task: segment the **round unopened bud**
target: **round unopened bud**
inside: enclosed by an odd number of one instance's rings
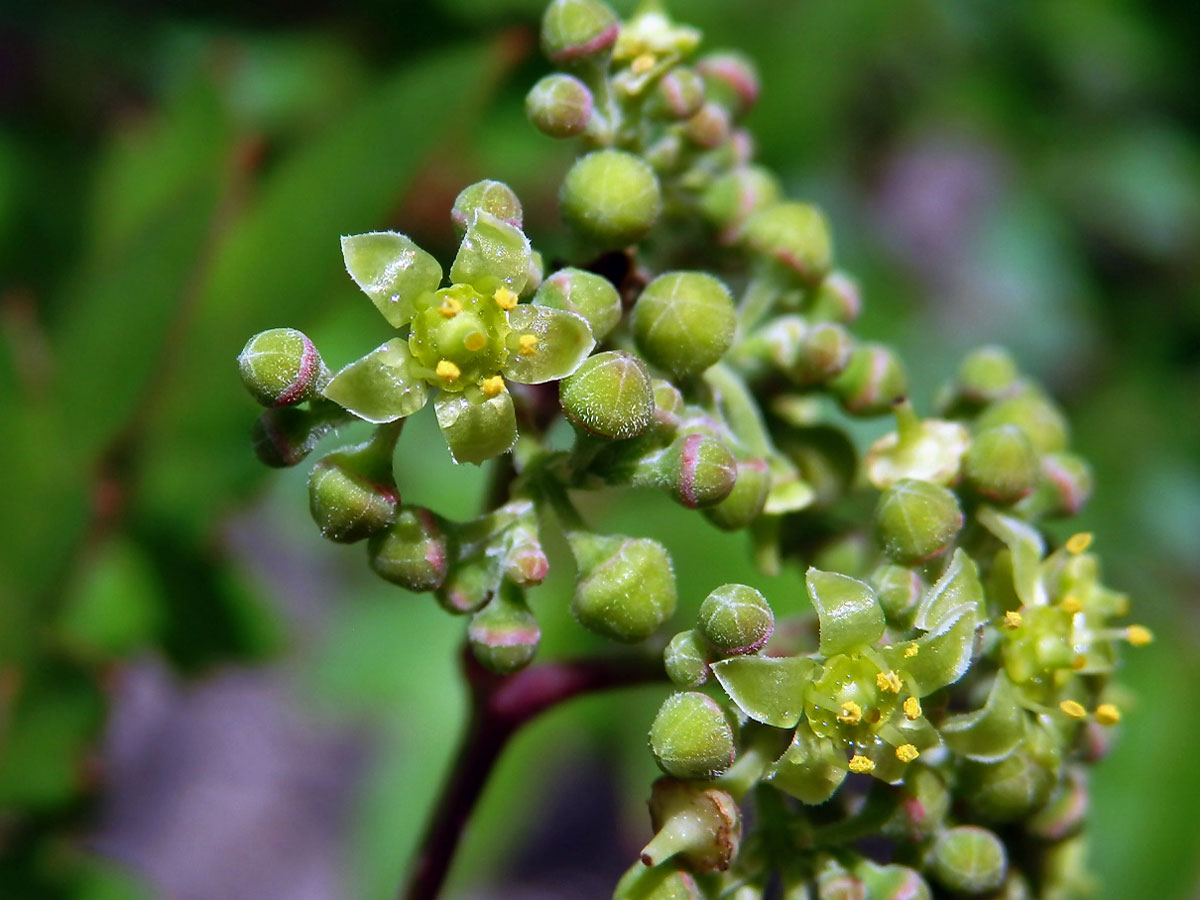
[[[484,553],[460,561],[451,567],[442,585],[435,590],[435,598],[440,606],[451,614],[460,615],[473,613],[483,608],[493,598],[499,577],[491,560]]]
[[[433,512],[423,507],[409,506],[400,509],[392,523],[384,530],[372,536],[367,547],[371,568],[384,579],[416,593],[435,590],[442,585],[447,575],[449,550],[444,530]]]
[[[567,536],[579,571],[571,608],[576,619],[588,630],[618,641],[634,643],[649,637],[674,612],[676,601],[676,583],[670,556],[665,548],[655,540],[575,532]]]
[[[644,432],[651,425],[655,409],[654,394],[648,371],[640,359],[624,351],[608,351],[588,357],[573,374],[560,382],[560,402],[567,417],[573,425],[593,435],[614,440],[630,439]]]
[[[658,220],[662,206],[661,188],[653,169],[639,157],[621,150],[606,149],[593,152],[578,159],[565,176],[559,194],[560,211],[565,221],[585,237],[605,247],[620,247],[636,242],[646,235]]]
[[[688,630],[675,634],[664,650],[664,667],[669,678],[675,686],[682,688],[698,687],[706,681],[708,676],[708,648],[701,635],[695,630]]]
[[[513,190],[502,182],[491,180],[483,180],[467,186],[458,194],[451,211],[451,219],[456,233],[461,239],[470,225],[477,211],[482,210],[515,227],[521,228],[523,221],[523,210],[519,199]]]
[[[705,100],[705,86],[702,78],[694,69],[684,66],[676,66],[661,78],[655,88],[648,105],[649,110],[652,114],[668,119],[682,120],[689,118],[699,111]]]
[[[734,531],[747,527],[761,515],[772,483],[768,465],[764,459],[755,458],[737,461],[737,476],[733,489],[727,497],[718,504],[703,510],[705,517],[717,527],[726,531]]]
[[[584,132],[593,114],[594,104],[592,93],[582,81],[570,75],[556,73],[544,77],[536,83],[526,96],[526,111],[530,121],[541,131],[553,138],[567,138],[576,136]]]
[[[758,211],[777,202],[783,193],[778,180],[769,170],[759,166],[740,166],[712,180],[700,198],[700,212],[709,223],[721,230],[723,239],[731,237],[734,231],[752,215]]]
[[[816,293],[807,316],[814,321],[828,321],[848,324],[854,321],[861,312],[862,305],[858,283],[848,275],[839,271],[830,273],[822,282]]]
[[[863,416],[875,416],[890,411],[897,402],[906,396],[908,389],[907,376],[900,360],[892,350],[885,346],[877,344],[863,344],[854,350],[845,369],[830,385],[845,410],[851,414]]]
[[[1015,386],[1019,377],[1019,370],[1011,355],[1002,347],[990,345],[972,350],[961,362],[955,381],[955,388],[958,395],[969,402],[979,404],[990,402],[1001,397]]]
[[[259,333],[249,340],[239,355],[237,361],[242,382],[257,402],[266,407],[280,407],[289,406],[311,399],[317,395],[322,378],[326,371],[320,355],[312,341],[299,330],[288,328],[276,328]]]
[[[319,460],[308,479],[310,511],[324,538],[341,543],[353,543],[384,529],[393,521],[400,501],[399,494],[390,478],[377,478],[355,451],[336,451]]]
[[[670,272],[655,278],[642,292],[633,312],[633,328],[638,347],[650,363],[680,376],[696,375],[718,361],[732,343],[737,324],[736,310],[730,293],[722,282],[703,272]]]
[[[1089,804],[1088,788],[1086,775],[1078,769],[1070,768],[1048,800],[1025,824],[1025,828],[1031,833],[1047,841],[1060,841],[1080,830],[1086,818]]]
[[[685,779],[703,779],[716,777],[732,764],[735,752],[733,731],[724,711],[713,699],[700,692],[675,693],[664,701],[652,725],[649,736],[651,750],[662,770],[669,775]]]
[[[656,866],[677,855],[695,872],[725,871],[737,853],[741,837],[741,818],[739,809],[731,794],[719,788],[699,785],[673,778],[660,778],[654,783],[649,808],[655,836],[641,852],[640,857],[645,866]]]
[[[478,661],[487,668],[500,674],[510,674],[526,666],[536,654],[541,635],[540,628],[525,602],[522,592],[506,582],[484,608],[474,614],[468,627],[468,639],[473,653]]]
[[[963,525],[963,515],[955,495],[948,489],[928,482],[902,478],[882,493],[875,514],[875,525],[877,536],[885,552],[890,558],[903,565],[914,565],[931,559],[945,552],[957,536]]]
[[[742,232],[743,241],[751,251],[771,261],[806,285],[815,285],[825,277],[830,268],[832,256],[832,241],[827,221],[822,213],[815,206],[797,202],[780,202],[759,211],[746,222]]]
[[[876,590],[879,602],[889,623],[905,625],[909,624],[920,600],[925,587],[918,573],[906,567],[895,565],[883,565],[870,576],[870,581]]]
[[[684,869],[668,866],[646,867],[639,859],[620,879],[612,896],[612,900],[704,900],[693,874]]]
[[[335,430],[349,418],[349,414],[331,404],[327,404],[318,409],[283,407],[265,410],[256,421],[252,429],[251,438],[255,454],[261,462],[274,468],[282,468],[296,465],[308,456],[323,437]]]
[[[980,414],[975,423],[976,430],[980,431],[1004,425],[1014,425],[1024,432],[1038,453],[1051,453],[1063,450],[1068,443],[1068,428],[1066,420],[1057,406],[1036,388],[1028,387],[1023,390],[990,403]]]
[[[683,130],[689,140],[703,149],[710,150],[721,146],[730,136],[731,126],[729,113],[722,107],[714,103],[704,103],[701,107],[686,123]]]
[[[714,506],[728,497],[733,489],[737,478],[737,464],[729,448],[722,442],[707,435],[694,432],[678,437],[664,453],[659,462],[659,473],[665,487],[677,502],[690,509]]]
[[[1046,754],[1035,754],[1023,748],[997,762],[989,764],[969,762],[962,768],[962,784],[970,809],[975,815],[992,822],[1007,822],[1024,818],[1047,800],[1056,780],[1055,761],[1045,758]]]
[[[673,436],[680,426],[685,407],[685,403],[681,391],[668,381],[655,377],[652,381],[655,403],[654,423],[653,427],[656,434],[666,440]]]
[[[1006,851],[1003,844],[996,835],[985,829],[973,826],[957,826],[941,833],[934,842],[930,861],[933,876],[944,886],[953,891],[975,894],[997,889],[1004,881],[1007,865]]]
[[[1030,500],[1045,516],[1073,516],[1078,514],[1091,496],[1094,483],[1091,467],[1084,458],[1072,453],[1048,453],[1041,460],[1041,479],[1038,488]]]
[[[982,431],[974,437],[964,459],[964,470],[967,482],[980,496],[1001,503],[1013,503],[1031,492],[1037,482],[1039,467],[1037,454],[1023,431],[1012,425],[1002,425]]]
[[[696,67],[703,77],[708,88],[708,96],[726,108],[736,117],[744,115],[756,103],[760,90],[760,82],[753,63],[747,58],[739,54],[728,52],[708,54],[697,62]]]
[[[618,36],[619,24],[615,13],[605,4],[596,0],[553,0],[544,13],[541,26],[541,45],[544,53],[553,62],[559,64],[575,63],[609,53]]]
[[[773,612],[766,598],[756,589],[744,584],[726,584],[712,591],[702,603],[699,612],[697,629],[721,656],[741,655],[755,652],[763,647],[772,634],[774,626]]]
[[[788,373],[794,380],[803,385],[822,383],[840,374],[848,366],[853,350],[853,339],[842,325],[830,322],[823,322],[806,329],[794,346],[789,360]]]
[[[566,310],[578,314],[588,322],[593,337],[598,342],[604,339],[620,321],[622,313],[620,297],[616,288],[609,280],[597,274],[576,268],[564,268],[554,273],[542,283],[532,301],[535,305]]]

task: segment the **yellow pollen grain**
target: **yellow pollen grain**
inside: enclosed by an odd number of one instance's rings
[[[494,292],[493,298],[497,305],[502,309],[506,311],[510,311],[516,307],[518,302],[518,295],[510,289],[506,287],[501,287]]]
[[[631,64],[631,69],[634,74],[639,76],[647,73],[654,67],[656,60],[652,54],[648,53],[643,53],[635,58]]]
[[[461,302],[452,297],[444,297],[441,305],[438,310],[439,315],[445,318],[450,319],[456,317],[462,310]]]
[[[1126,637],[1130,644],[1136,647],[1144,646],[1152,642],[1154,638],[1152,632],[1146,627],[1139,625],[1132,625],[1127,627],[1126,632]]]
[[[903,763],[909,763],[915,760],[920,755],[918,749],[912,743],[907,743],[896,747],[895,752],[896,757]]]
[[[539,341],[537,336],[533,334],[522,334],[519,338],[519,351],[521,355],[530,356],[536,352]]]
[[[922,713],[921,706],[918,699],[914,696],[910,696],[903,702],[903,710],[906,717],[910,720],[914,720],[920,717]]]
[[[1023,617],[1019,611],[1011,610],[1005,613],[1005,625],[1010,628],[1015,629],[1021,626],[1023,621]]]
[[[870,759],[862,755],[856,754],[850,759],[848,766],[850,771],[859,774],[864,774],[872,772],[875,768],[875,763]]]
[[[1069,594],[1061,601],[1061,608],[1069,614],[1075,614],[1081,612],[1083,608],[1083,603],[1075,594]]]
[[[476,331],[467,335],[464,341],[464,345],[469,352],[476,352],[482,349],[487,343],[487,338],[482,332]]]
[[[504,379],[500,374],[481,380],[480,387],[485,396],[491,398],[497,396],[504,391],[505,387]]]
[[[845,724],[854,725],[858,724],[862,719],[862,710],[859,704],[853,701],[846,701],[841,704],[841,711],[837,716],[837,720]]]
[[[919,645],[914,642],[907,646],[902,654],[906,658],[912,658],[917,656],[920,651]]]
[[[902,686],[900,679],[894,671],[889,671],[886,673],[881,672],[876,674],[876,683],[880,690],[893,693],[899,693]]]
[[[1080,554],[1087,550],[1091,544],[1093,539],[1093,534],[1086,532],[1082,532],[1072,535],[1065,543],[1065,547],[1070,554]]]
[[[1076,671],[1080,671],[1086,667],[1087,663],[1086,657],[1082,655],[1077,655],[1072,661],[1072,669]]]
[[[1095,713],[1096,721],[1103,725],[1109,726],[1117,724],[1121,720],[1121,715],[1120,711],[1116,705],[1109,703],[1104,703],[1097,707]]]
[[[1081,719],[1087,716],[1086,708],[1081,704],[1073,700],[1065,700],[1060,702],[1059,707],[1065,714],[1072,718]]]
[[[438,376],[448,381],[456,381],[461,375],[461,370],[456,364],[449,360],[441,360],[437,365],[435,371]]]

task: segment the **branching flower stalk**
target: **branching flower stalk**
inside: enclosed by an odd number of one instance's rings
[[[542,47],[559,70],[529,91],[528,117],[546,135],[582,144],[559,190],[561,217],[578,238],[579,263],[550,273],[524,233],[520,200],[496,180],[466,186],[449,216],[462,241],[449,270],[403,235],[381,231],[341,239],[347,272],[399,335],[332,373],[309,338],[290,328],[255,335],[238,360],[243,381],[265,410],[255,428],[255,452],[270,466],[298,465],[325,436],[356,420],[375,425],[372,439],[323,456],[309,481],[310,511],[326,538],[367,544],[370,565],[384,579],[466,617],[474,713],[467,740],[415,867],[407,897],[435,896],[466,818],[507,735],[548,705],[583,691],[647,680],[643,657],[532,666],[541,632],[525,598],[555,564],[543,550],[543,529],[554,521],[565,535],[577,573],[571,608],[581,626],[620,643],[663,641],[663,670],[674,686],[649,729],[650,748],[663,772],[649,801],[654,835],[615,889],[618,900],[770,897],[887,900],[953,895],[1060,900],[1089,894],[1085,847],[1088,766],[1101,757],[1121,716],[1119,689],[1110,682],[1121,643],[1148,644],[1147,629],[1124,623],[1128,599],[1104,585],[1088,533],[1056,543],[1044,523],[1077,514],[1093,489],[1088,464],[1072,450],[1062,411],[1000,348],[970,352],[922,418],[896,350],[857,339],[851,327],[862,306],[854,279],[836,268],[828,221],[814,205],[785,197],[776,175],[754,161],[752,138],[739,124],[760,91],[752,64],[732,52],[699,53],[703,36],[650,0],[625,22],[598,0],[552,0],[542,22]],[[801,566],[813,615],[780,619],[754,586],[724,583],[718,570],[693,626],[665,635],[678,596],[669,550],[649,536],[597,534],[575,508],[572,493],[613,486],[657,489],[725,531],[744,531],[761,569]],[[451,455],[461,464],[505,457],[504,483],[478,518],[460,523],[403,501],[391,461],[404,421],[427,405],[429,397]],[[865,449],[854,444],[847,418],[894,416],[896,429]],[[559,413],[575,427],[575,447],[556,452],[544,436]],[[553,674],[580,675],[567,690],[539,693]]]

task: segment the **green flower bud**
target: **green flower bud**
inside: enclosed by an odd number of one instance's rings
[[[544,13],[541,26],[541,46],[546,56],[556,64],[576,63],[608,54],[619,33],[619,24],[615,13],[606,5],[598,0],[553,0]]]
[[[1005,348],[989,345],[972,350],[961,363],[955,380],[955,392],[971,404],[984,404],[1000,398],[1016,386],[1020,374],[1016,364]]]
[[[722,107],[714,103],[704,103],[699,110],[684,124],[684,133],[691,142],[704,149],[711,150],[720,146],[729,139],[731,128],[729,113]]]
[[[684,120],[696,114],[704,103],[705,95],[705,86],[702,78],[695,70],[685,66],[677,66],[662,77],[658,82],[648,104],[648,112],[665,119]]]
[[[542,132],[553,138],[569,138],[583,133],[592,117],[594,108],[594,100],[591,92],[583,82],[571,75],[556,73],[546,76],[538,81],[526,96],[526,112],[531,122]]]
[[[677,438],[659,458],[656,467],[659,482],[671,495],[675,501],[690,509],[711,507],[726,499],[734,488],[737,477],[737,463],[729,449],[724,443],[705,434],[693,432]]]
[[[963,525],[963,515],[955,495],[946,488],[927,482],[903,478],[887,489],[880,498],[875,513],[875,525],[877,536],[885,552],[890,558],[903,565],[915,565],[941,555],[954,541]]]
[[[1041,477],[1034,493],[1020,506],[1023,510],[1027,503],[1030,509],[1042,515],[1057,517],[1070,517],[1078,514],[1092,494],[1094,481],[1090,465],[1080,456],[1067,452],[1046,454],[1041,461]]]
[[[832,241],[826,219],[816,207],[808,204],[786,201],[762,209],[748,219],[742,231],[743,241],[750,251],[770,261],[803,285],[815,285],[825,277],[830,268],[832,256]]]
[[[594,273],[575,268],[565,268],[556,272],[544,281],[532,300],[535,305],[566,310],[580,316],[588,322],[595,340],[600,342],[619,324],[622,314],[621,302],[617,290],[609,280]]]
[[[1012,395],[1004,397],[989,404],[981,413],[974,424],[977,432],[1004,425],[1014,425],[1024,432],[1038,453],[1052,453],[1064,450],[1068,442],[1068,427],[1065,419],[1056,405],[1035,388],[1028,387]]]
[[[931,851],[930,865],[933,876],[945,887],[956,892],[976,894],[997,889],[1004,882],[1007,866],[1005,846],[993,832],[973,826],[958,826],[942,832],[936,839]]]
[[[725,871],[737,854],[741,837],[741,817],[737,804],[727,791],[670,778],[660,778],[654,783],[649,808],[655,836],[640,852],[642,864],[656,867],[672,857],[678,857],[692,870],[698,872]]]
[[[559,193],[560,211],[565,221],[585,237],[605,247],[620,247],[636,242],[646,235],[658,220],[662,206],[661,189],[653,169],[639,157],[621,150],[607,149],[593,152],[578,159],[566,175]]]
[[[827,857],[821,862],[816,879],[818,900],[868,900],[866,887],[861,880],[832,857]]]
[[[883,829],[886,835],[918,843],[924,841],[941,829],[951,804],[951,795],[942,776],[931,768],[920,766],[910,769],[901,788],[900,807]]]
[[[483,180],[467,186],[457,196],[451,211],[451,219],[457,236],[462,239],[474,218],[477,211],[482,210],[487,212],[504,222],[519,229],[523,222],[523,210],[519,199],[513,190],[504,183],[493,180]]]
[[[316,464],[308,480],[310,511],[323,536],[336,542],[353,543],[384,529],[394,520],[400,501],[392,470],[392,457],[400,425],[394,425],[377,428],[374,438],[366,443],[330,453]]]
[[[911,624],[911,620],[921,599],[925,586],[919,574],[912,569],[896,565],[884,565],[875,570],[870,577],[870,582],[875,588],[879,602],[887,620],[891,624],[906,627]]]
[[[856,320],[862,308],[859,286],[851,277],[840,271],[830,273],[822,282],[816,293],[808,312],[808,318],[813,321],[827,321],[848,324]]]
[[[754,588],[741,584],[726,584],[712,591],[702,603],[699,612],[697,629],[721,657],[754,653],[764,646],[774,630],[774,614],[766,598]]]
[[[577,620],[588,630],[617,641],[635,643],[648,637],[673,614],[676,602],[676,585],[671,559],[666,549],[655,540],[572,531],[567,537],[579,571],[571,609]]]
[[[874,416],[890,411],[908,392],[908,379],[902,364],[894,352],[885,346],[876,344],[863,344],[854,350],[845,369],[830,385],[845,410],[853,415]]]
[[[663,866],[648,868],[639,859],[620,879],[613,895],[613,900],[704,900],[692,874],[682,869],[675,869],[669,866]]]
[[[1031,740],[1021,748],[998,762],[988,763],[967,762],[961,770],[961,786],[972,813],[986,820],[999,823],[1009,822],[1024,818],[1046,802],[1057,780],[1058,768],[1058,755],[1048,743],[1039,744]]]
[[[449,560],[449,548],[444,529],[435,514],[423,507],[412,506],[400,508],[393,522],[386,529],[371,536],[368,546],[370,565],[382,578],[416,593],[434,590],[441,586],[446,577]]]
[[[964,469],[967,482],[972,489],[981,496],[999,503],[1012,503],[1029,494],[1036,484],[1039,470],[1037,454],[1023,431],[1012,425],[1002,425],[977,433],[964,459]]]
[[[970,440],[967,430],[959,423],[936,419],[919,420],[909,402],[905,399],[894,406],[899,429],[873,442],[866,456],[865,464],[868,480],[876,487],[883,490],[903,478],[915,479],[945,486],[957,481],[963,455],[967,450]]]
[[[932,894],[928,885],[918,872],[911,868],[900,865],[879,865],[868,859],[864,859],[855,864],[855,873],[862,883],[870,900],[931,900]]]
[[[737,324],[737,315],[731,295],[725,285],[711,276],[700,272],[671,272],[654,279],[642,292],[633,312],[633,328],[638,347],[650,363],[680,376],[696,375],[718,361],[732,343]]]
[[[652,424],[655,409],[653,388],[645,364],[632,354],[622,351],[608,351],[590,356],[575,372],[560,383],[560,402],[567,417],[576,427],[596,436],[613,440],[624,440],[638,436]]]
[[[701,635],[695,630],[688,630],[675,634],[664,650],[664,667],[669,678],[676,687],[683,688],[698,687],[706,681],[708,676],[708,648]]]
[[[253,426],[251,438],[255,454],[261,462],[274,468],[282,468],[296,465],[309,455],[322,438],[350,420],[350,416],[342,410],[331,404],[323,404],[314,409],[283,407],[263,411]]]
[[[541,637],[540,628],[525,601],[523,591],[505,582],[484,608],[473,615],[468,628],[468,638],[473,654],[483,666],[504,676],[527,666],[536,653]]]
[[[727,242],[732,239],[737,229],[754,213],[775,203],[780,199],[782,192],[778,179],[766,168],[759,166],[743,166],[731,170],[712,181],[700,197],[700,212],[708,222],[720,230],[723,241]]]
[[[484,607],[493,597],[500,582],[500,577],[495,565],[486,555],[476,555],[460,561],[452,566],[441,586],[435,590],[435,598],[442,608],[454,615],[472,614]]]
[[[281,407],[293,405],[316,397],[329,373],[312,341],[300,331],[288,328],[276,328],[259,333],[249,340],[239,355],[237,361],[242,382],[257,402],[266,407]]]
[[[708,95],[727,109],[736,117],[744,115],[756,103],[760,90],[759,78],[752,62],[742,55],[729,52],[708,54],[697,62],[696,68],[703,76],[708,89]]]
[[[660,767],[666,774],[683,779],[708,779],[719,775],[732,764],[735,752],[733,731],[724,711],[713,699],[699,692],[674,693],[664,701],[652,725],[649,736],[650,748]]]
[[[685,409],[685,403],[681,391],[671,383],[661,378],[653,378],[652,382],[655,404],[653,431],[663,441],[671,439],[679,428]]]
[[[734,531],[747,527],[759,517],[763,510],[772,482],[768,464],[764,459],[737,460],[737,475],[733,489],[725,499],[716,505],[703,510],[705,517],[717,527],[726,531]]]
[[[1060,841],[1080,831],[1086,818],[1089,802],[1086,775],[1078,769],[1069,768],[1054,792],[1047,801],[1025,824],[1026,831],[1047,841]]]

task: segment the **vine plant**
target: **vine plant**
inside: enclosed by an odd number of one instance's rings
[[[1083,850],[1088,766],[1102,756],[1121,714],[1110,681],[1120,643],[1148,643],[1147,629],[1113,622],[1127,613],[1127,598],[1103,585],[1088,533],[1055,545],[1041,523],[1077,513],[1092,489],[1088,464],[1068,448],[1068,427],[1057,405],[997,347],[972,351],[936,399],[937,418],[920,418],[909,400],[905,367],[891,347],[858,341],[851,328],[861,306],[855,281],[834,267],[829,223],[815,206],[785,197],[776,176],[754,161],[752,137],[738,125],[760,91],[751,63],[732,52],[697,54],[702,35],[648,1],[625,22],[598,0],[552,0],[542,22],[541,47],[560,71],[537,82],[526,98],[532,124],[553,138],[577,138],[583,148],[559,190],[561,217],[578,238],[580,265],[549,271],[523,231],[521,202],[503,182],[483,181],[463,189],[449,215],[461,241],[449,271],[405,235],[383,231],[341,238],[347,272],[399,335],[333,374],[305,334],[285,327],[253,336],[237,361],[247,389],[266,407],[253,432],[256,452],[268,466],[295,466],[329,433],[358,419],[375,425],[369,441],[324,455],[308,479],[310,512],[325,538],[366,543],[370,567],[383,578],[468,618],[466,672],[475,703],[465,742],[404,890],[409,898],[433,898],[447,872],[460,833],[508,735],[542,710],[579,693],[665,677],[675,686],[649,728],[649,747],[664,774],[650,792],[651,839],[616,887],[615,898],[800,898],[894,900],[951,895],[1061,899],[1089,893]],[[664,640],[677,595],[670,553],[653,538],[596,533],[578,513],[572,493],[616,485],[658,489],[723,530],[745,530],[761,570],[802,565],[813,615],[777,622],[768,599],[750,585],[724,584],[716,567],[696,623]],[[453,459],[474,464],[503,456],[482,516],[462,523],[402,501],[392,462],[404,422],[430,402]],[[571,608],[581,626],[620,643],[665,643],[661,664],[636,656],[533,664],[541,632],[525,597],[550,570],[541,535],[555,525],[565,534],[577,572]],[[845,430],[846,417],[894,416],[896,428],[861,454]],[[560,414],[574,426],[574,446],[554,451],[546,435]]]

